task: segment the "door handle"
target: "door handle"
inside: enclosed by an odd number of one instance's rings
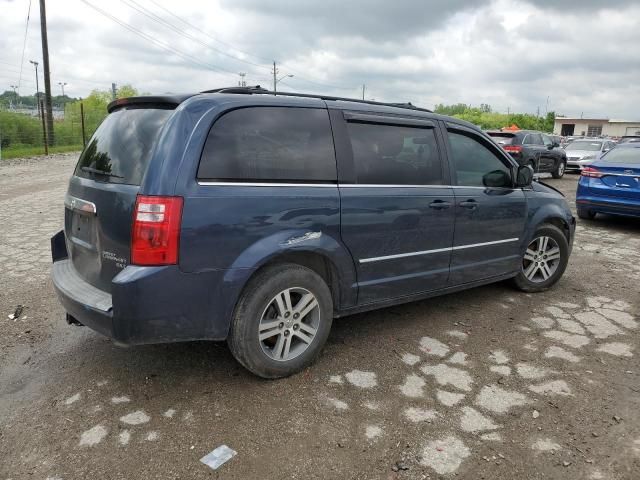
[[[429,204],[429,208],[431,208],[437,210],[441,210],[449,208],[452,205],[448,202],[446,202],[442,200],[435,200]]]
[[[478,208],[478,204],[477,201],[473,200],[466,200],[468,201],[463,201],[459,203],[459,206],[470,210],[474,210]]]

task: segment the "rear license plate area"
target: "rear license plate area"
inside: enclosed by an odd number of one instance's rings
[[[72,239],[77,243],[83,244],[89,248],[95,248],[95,223],[94,225],[95,215],[86,214],[76,211],[72,211],[71,234]]]

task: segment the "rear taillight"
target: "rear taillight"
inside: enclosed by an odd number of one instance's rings
[[[519,145],[504,145],[503,148],[506,152],[511,153],[521,153],[523,149],[523,147]]]
[[[146,196],[138,195],[135,206],[133,217],[131,251],[131,264],[148,266],[155,265],[165,265],[176,264],[178,260],[179,240],[183,201],[182,197],[154,196]]]
[[[593,167],[586,167],[582,169],[581,174],[582,176],[594,178],[600,178],[605,175],[600,171]]]

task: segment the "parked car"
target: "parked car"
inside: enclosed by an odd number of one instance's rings
[[[517,161],[519,165],[529,165],[533,168],[535,173],[551,173],[554,178],[560,178],[564,175],[567,163],[567,157],[563,149],[560,148],[560,144],[552,141],[548,135],[541,132],[525,130],[515,131],[516,132],[498,131],[487,131],[488,135]]]
[[[225,89],[191,95],[124,98],[109,104],[109,114],[82,152],[65,196],[65,229],[52,238],[53,284],[70,322],[86,325],[123,345],[194,340],[226,340],[235,358],[251,372],[266,378],[284,377],[309,365],[318,355],[329,334],[333,318],[510,279],[524,292],[544,291],[556,283],[567,267],[576,224],[565,198],[555,190],[533,180],[530,166],[520,166],[473,124],[412,107],[336,98],[271,92],[253,87]]]
[[[615,147],[616,144],[613,141],[601,139],[585,139],[583,140],[576,140],[566,146],[565,150],[567,157],[567,171],[578,171],[596,161],[603,154]]]
[[[623,136],[618,140],[618,144],[633,143],[635,143],[640,142],[640,136],[636,135],[629,135],[627,136]]]
[[[576,195],[576,204],[578,217],[585,219],[593,219],[597,213],[616,215],[640,217],[640,142],[620,144],[587,167],[583,168]]]

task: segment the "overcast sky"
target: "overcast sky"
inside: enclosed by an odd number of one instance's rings
[[[271,61],[278,60],[279,77],[287,75],[278,86],[284,90],[360,97],[366,83],[365,97],[383,101],[408,101],[431,109],[436,103],[490,104],[495,111],[545,112],[549,98],[549,109],[565,115],[640,120],[640,1],[544,0],[515,1],[445,0],[320,0],[178,0],[46,0],[53,93],[60,93],[58,82],[66,82],[65,93],[75,97],[86,96],[93,88],[108,89],[112,83],[129,83],[142,91],[154,93],[195,91],[238,84],[238,72],[246,72],[247,83],[271,87]],[[20,72],[29,0],[0,0],[0,92],[19,82],[22,95],[35,92],[35,74],[29,59],[39,61],[42,86],[39,1],[32,1],[21,79]]]

